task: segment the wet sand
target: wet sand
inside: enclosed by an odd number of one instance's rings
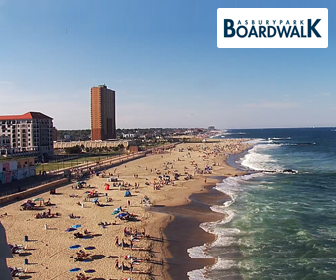
[[[167,207],[159,209],[155,209],[155,211],[162,212],[170,215],[170,222],[164,230],[164,234],[170,244],[166,247],[170,254],[170,258],[166,259],[169,265],[168,272],[172,279],[188,279],[187,272],[197,269],[201,269],[205,267],[215,264],[216,259],[208,258],[190,258],[187,252],[188,249],[196,246],[200,246],[215,241],[216,237],[215,235],[208,233],[199,227],[200,224],[204,222],[212,222],[223,219],[223,214],[213,212],[210,208],[212,205],[221,204],[230,198],[225,194],[214,189],[213,190],[214,184],[204,187],[204,191],[196,194],[192,194],[189,198],[190,202],[184,205],[172,207]]]

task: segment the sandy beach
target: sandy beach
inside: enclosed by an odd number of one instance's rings
[[[221,214],[210,212],[208,208],[214,201],[225,199],[225,195],[210,190],[209,186],[214,186],[218,180],[215,176],[231,176],[242,174],[225,163],[228,155],[240,153],[248,148],[242,139],[236,140],[227,139],[220,142],[196,144],[180,144],[173,149],[138,159],[105,171],[106,178],[100,178],[95,175],[88,179],[84,188],[74,189],[76,181],[56,190],[56,194],[43,193],[37,197],[51,202],[52,206],[43,206],[36,210],[28,210],[20,211],[20,207],[27,199],[2,207],[0,214],[8,213],[0,219],[6,230],[8,243],[24,245],[20,255],[15,254],[13,258],[8,260],[8,266],[26,268],[25,279],[76,279],[76,275],[89,271],[85,275],[91,279],[188,279],[185,272],[213,264],[216,260],[208,259],[189,259],[186,249],[214,241],[216,237],[207,233],[198,227],[201,222],[219,220]],[[119,220],[113,213],[120,205],[123,211],[134,215],[133,221]],[[124,229],[137,230],[138,235],[133,242],[133,251],[129,246],[131,242],[130,236],[124,237]],[[100,206],[92,202],[93,198],[87,198],[87,192],[97,190]],[[119,177],[118,182],[128,187],[113,187],[113,182],[107,182],[107,177]],[[49,211],[57,217],[36,219],[35,214]],[[80,249],[88,255],[85,261],[73,261]],[[74,238],[73,234],[77,232],[84,234],[85,229],[90,232],[87,238]],[[117,236],[126,243],[124,248],[115,244]],[[144,206],[143,202],[146,195],[154,207]],[[124,257],[129,255],[140,260],[133,259],[133,273],[130,272],[131,260]],[[116,260],[125,265],[125,271],[116,268]],[[70,233],[65,231],[75,225],[81,226]],[[202,206],[197,200],[197,194],[203,194]],[[132,197],[123,197],[127,189],[131,192]],[[179,260],[185,263],[184,269],[178,266]],[[105,183],[110,184],[110,190],[105,190]],[[160,185],[160,177],[164,183],[164,174],[167,182]],[[68,249],[74,245],[79,245],[78,249]],[[68,272],[74,268],[79,268],[78,272]],[[70,214],[80,217],[76,219],[70,218]],[[179,174],[178,180],[173,179],[175,174]],[[29,265],[24,264],[24,259],[28,259]],[[101,222],[108,224],[105,226],[97,225]],[[24,241],[24,236],[28,236],[28,242]],[[36,201],[38,207],[40,202]],[[140,234],[145,230],[145,234]]]

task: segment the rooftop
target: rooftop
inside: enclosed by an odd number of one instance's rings
[[[36,119],[48,119],[52,120],[52,118],[39,112],[28,112],[22,115],[14,115],[4,116],[0,116],[0,120],[19,120]]]

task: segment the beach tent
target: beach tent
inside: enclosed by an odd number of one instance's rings
[[[78,225],[73,225],[72,228],[76,229],[81,227],[81,225],[77,224]]]
[[[116,216],[116,218],[120,218],[120,219],[127,216],[129,214],[125,213],[120,213],[120,214]]]
[[[105,190],[109,190],[110,189],[110,185],[108,184],[105,185]]]
[[[130,197],[131,196],[131,192],[130,191],[126,191],[124,195],[124,197]]]

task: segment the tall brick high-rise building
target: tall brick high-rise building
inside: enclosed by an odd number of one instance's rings
[[[116,139],[116,131],[115,108],[115,91],[108,89],[106,85],[100,85],[97,87],[92,87],[91,90],[91,140],[99,140]]]

